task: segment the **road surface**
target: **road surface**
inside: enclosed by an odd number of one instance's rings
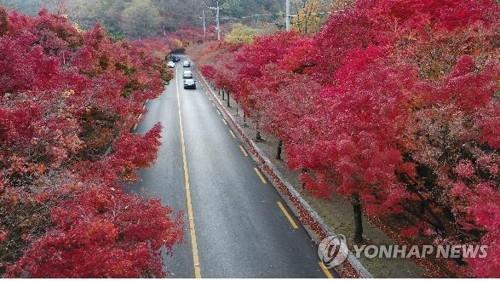
[[[185,241],[174,248],[173,257],[165,256],[165,269],[174,277],[204,277],[208,278],[227,277],[317,277],[324,278],[331,274],[320,267],[315,246],[297,220],[286,207],[273,187],[256,171],[256,164],[246,153],[225,123],[199,82],[197,90],[183,90],[182,63],[177,63],[176,76],[160,97],[147,103],[147,113],[137,128],[137,133],[144,133],[160,121],[163,125],[162,142],[157,161],[153,167],[140,172],[140,181],[134,187],[146,196],[158,198],[165,204],[183,212],[185,219]]]

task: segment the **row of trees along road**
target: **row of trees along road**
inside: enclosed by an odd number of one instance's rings
[[[402,237],[443,244],[489,244],[487,259],[461,259],[450,262],[450,266],[468,264],[463,273],[479,276],[499,276],[500,227],[499,159],[500,139],[498,91],[499,70],[497,48],[499,8],[495,1],[385,0],[358,0],[356,4],[331,15],[325,26],[312,36],[303,36],[296,32],[274,34],[256,37],[250,44],[229,42],[207,44],[196,56],[204,75],[218,87],[228,92],[257,124],[256,128],[281,139],[276,158],[281,158],[281,147],[285,150],[288,167],[301,173],[300,178],[307,190],[320,197],[329,198],[334,192],[352,201],[356,230],[353,238],[356,243],[363,240],[361,212],[397,223],[389,226],[398,230]]]
[[[161,255],[162,249],[167,251],[182,239],[182,223],[180,217],[169,208],[161,205],[158,200],[150,200],[122,191],[123,184],[136,178],[135,170],[149,166],[154,161],[160,142],[161,125],[157,125],[144,135],[131,134],[129,130],[134,126],[146,100],[157,97],[163,91],[165,82],[174,76],[165,67],[162,54],[156,57],[148,42],[112,41],[99,25],[86,32],[77,30],[67,18],[55,16],[43,11],[36,17],[25,16],[15,12],[8,13],[0,6],[0,276],[13,277],[165,277]]]

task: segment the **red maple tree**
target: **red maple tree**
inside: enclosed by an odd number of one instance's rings
[[[495,1],[379,0],[362,0],[342,11],[333,13],[321,31],[311,37],[290,33],[279,33],[258,38],[252,43],[234,50],[213,47],[206,50],[215,57],[235,57],[230,68],[224,64],[204,60],[204,73],[213,81],[232,89],[237,100],[264,130],[281,140],[287,155],[288,166],[299,171],[305,187],[317,196],[328,197],[336,193],[351,199],[355,213],[355,240],[362,240],[361,211],[383,218],[397,215],[400,233],[405,236],[431,238],[437,243],[460,244],[490,244],[487,259],[464,259],[457,264],[468,263],[476,276],[497,276],[499,266],[496,245],[500,239],[498,231],[499,108],[497,95],[499,70],[496,43],[499,9]]]
[[[67,19],[42,11],[36,18],[0,9],[0,148],[0,273],[12,277],[165,277],[160,252],[164,249],[169,250],[182,238],[181,223],[179,216],[156,200],[148,200],[122,191],[124,181],[133,180],[137,169],[149,166],[155,159],[160,143],[160,125],[156,126],[143,136],[130,133],[146,100],[156,97],[163,91],[164,84],[170,77],[162,58],[151,56],[148,45],[131,44],[125,41],[113,42],[99,25],[87,32],[80,31]]]

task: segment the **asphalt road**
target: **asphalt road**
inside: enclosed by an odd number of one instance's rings
[[[140,172],[140,182],[134,187],[146,196],[158,198],[164,203],[183,213],[185,217],[185,241],[174,248],[173,256],[164,256],[165,269],[174,277],[304,277],[326,277],[325,272],[320,268],[315,246],[297,220],[285,206],[273,187],[258,175],[255,162],[242,151],[239,141],[233,135],[199,82],[197,90],[183,90],[182,63],[177,63],[176,76],[161,97],[147,103],[147,112],[137,129],[137,133],[144,133],[160,121],[163,126],[162,142],[157,161],[153,167]]]

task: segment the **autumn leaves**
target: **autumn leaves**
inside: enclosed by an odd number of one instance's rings
[[[495,222],[482,216],[496,217],[500,211],[498,204],[498,131],[494,124],[498,117],[495,80],[499,73],[498,60],[495,56],[495,31],[498,8],[494,1],[473,2],[437,1],[359,1],[352,7],[333,14],[321,31],[308,38],[294,33],[279,33],[256,38],[252,44],[208,44],[200,61],[202,71],[218,88],[225,89],[243,108],[259,128],[283,141],[288,167],[301,171],[304,186],[318,196],[329,197],[333,192],[342,195],[354,202],[355,217],[360,218],[361,209],[380,218],[398,217],[402,224],[394,228],[401,233],[447,241],[495,244],[500,237]],[[488,258],[481,260],[466,260],[478,276],[495,276],[497,250],[490,250]],[[357,229],[357,240],[362,240],[361,229]]]

